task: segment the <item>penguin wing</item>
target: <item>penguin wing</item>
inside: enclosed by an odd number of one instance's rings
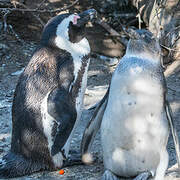
[[[61,88],[57,88],[52,91],[49,94],[47,101],[47,111],[48,115],[50,115],[52,123],[51,132],[51,138],[53,143],[51,147],[51,155],[53,156],[59,152],[65,144],[72,130],[76,120],[76,116],[77,116],[75,108],[73,105],[71,97],[67,91],[65,89]]]
[[[166,99],[165,105],[165,109],[166,113],[170,126],[173,138],[173,139],[175,146],[176,153],[177,159],[176,157],[178,165],[178,166],[180,170],[180,156],[179,145],[179,141],[176,129],[175,130],[175,125],[174,121],[172,117],[172,111],[169,103]]]
[[[108,101],[109,89],[108,89],[105,95],[96,108],[91,119],[86,128],[84,132],[81,144],[81,151],[82,155],[86,153],[87,153],[90,148],[93,141],[97,133],[99,128],[100,128],[102,120],[106,106]]]

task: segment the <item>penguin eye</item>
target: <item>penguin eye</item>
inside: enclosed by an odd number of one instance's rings
[[[73,22],[71,20],[69,24],[71,26],[73,26]]]

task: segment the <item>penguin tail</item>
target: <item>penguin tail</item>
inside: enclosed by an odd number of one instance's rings
[[[10,178],[18,177],[22,176],[32,174],[30,173],[41,171],[47,169],[45,166],[45,165],[35,162],[31,161],[33,160],[26,159],[21,155],[10,152],[1,159],[0,160],[0,178],[5,178],[3,179]]]

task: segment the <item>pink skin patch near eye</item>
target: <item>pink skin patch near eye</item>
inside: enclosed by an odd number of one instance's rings
[[[76,14],[73,18],[73,23],[74,25],[77,24],[77,20],[81,17],[77,15]]]

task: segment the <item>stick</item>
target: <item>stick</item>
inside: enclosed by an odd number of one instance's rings
[[[96,23],[100,25],[112,35],[115,36],[120,36],[120,35],[117,31],[112,28],[105,22],[101,20],[102,21],[96,21]]]
[[[102,21],[96,21],[95,23],[99,24],[101,26],[108,32],[109,32],[110,36],[113,37],[117,37],[117,40],[121,43],[126,47],[127,46],[127,42],[129,42],[124,38],[122,38],[122,34],[121,36],[117,31],[112,28],[105,22],[101,20]]]
[[[43,0],[36,9],[37,10],[39,10],[41,7],[47,0]]]
[[[34,12],[43,13],[47,12],[52,13],[56,13],[57,12],[66,10],[70,8],[76,4],[77,4],[79,0],[77,0],[70,5],[66,7],[62,8],[60,8],[52,10],[44,10],[46,9],[42,10],[38,10],[36,7],[36,9],[32,9],[26,8],[28,9],[16,8],[0,8],[0,11],[7,11],[5,10],[14,11],[31,12]]]
[[[41,18],[37,16],[37,15],[32,12],[30,12],[40,23],[43,27],[45,24],[41,19]],[[27,9],[28,9],[28,7],[22,3],[18,2],[15,3],[18,4],[23,7]]]
[[[166,77],[173,73],[174,73],[178,71],[177,69],[180,65],[180,61],[177,60],[175,61],[170,65],[169,65],[164,73]]]

